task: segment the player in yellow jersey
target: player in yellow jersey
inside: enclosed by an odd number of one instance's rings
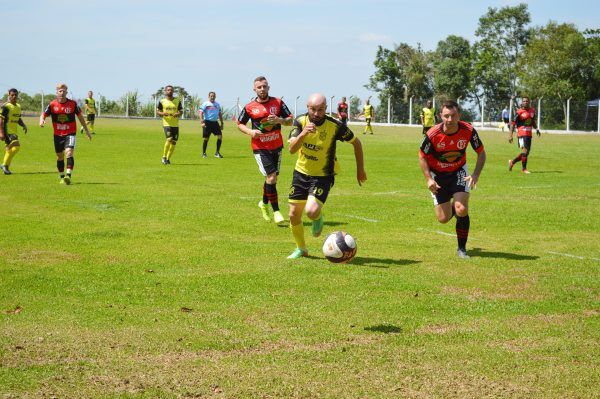
[[[165,98],[161,99],[157,107],[157,114],[163,118],[163,127],[166,140],[163,151],[162,163],[165,165],[170,165],[170,159],[175,149],[179,136],[179,118],[182,114],[182,105],[179,98],[173,98],[174,89],[172,85],[167,85],[164,90]]]
[[[6,145],[5,152],[1,169],[5,175],[9,175],[13,173],[8,169],[12,160],[16,154],[20,149],[20,144],[17,134],[19,125],[23,128],[24,133],[27,133],[27,128],[21,117],[21,106],[17,103],[18,95],[18,89],[11,88],[8,92],[8,102],[1,107],[0,116],[0,140],[4,140]]]
[[[425,135],[429,129],[435,125],[435,107],[434,109],[432,101],[428,100],[420,115],[421,123],[423,127],[422,134]]]
[[[363,133],[364,134],[366,134],[368,130],[369,132],[370,130],[370,134],[373,134],[373,132],[371,124],[372,119],[375,115],[375,111],[374,107],[370,104],[370,99],[367,99],[365,104],[363,108],[363,113],[365,117],[366,125],[365,129]]]
[[[88,91],[88,97],[84,101],[84,111],[86,115],[86,123],[91,134],[95,134],[94,126],[95,122],[96,110],[96,103],[93,97],[93,91]],[[79,132],[83,132],[83,127],[81,127]]]
[[[323,218],[322,209],[330,190],[333,186],[335,175],[340,168],[336,156],[336,141],[348,142],[353,145],[356,162],[358,184],[362,185],[367,179],[364,164],[363,152],[361,143],[347,126],[331,117],[326,115],[327,101],[324,95],[316,93],[309,97],[307,105],[307,113],[296,118],[289,139],[289,150],[291,154],[298,153],[298,159],[296,163],[289,195],[290,208],[289,213],[291,230],[297,247],[287,259],[297,259],[309,254],[306,246],[302,221],[302,214],[305,209],[307,215],[312,221],[312,236],[317,237],[321,234],[323,226]]]

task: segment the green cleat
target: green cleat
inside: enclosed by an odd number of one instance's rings
[[[301,248],[297,248],[286,258],[289,259],[297,259],[308,256],[308,251],[305,249]]]
[[[270,209],[267,203],[265,205],[261,199],[258,204],[258,206],[261,210],[263,219],[268,222],[272,221],[271,220]]]
[[[64,178],[60,178],[60,179],[59,183],[63,185],[65,184]]]
[[[314,237],[318,237],[320,236],[323,229],[324,222],[323,217],[323,213],[321,213],[321,215],[319,219],[315,220],[312,221],[312,236]]]

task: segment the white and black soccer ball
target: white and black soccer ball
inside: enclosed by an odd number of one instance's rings
[[[328,235],[325,240],[323,246],[323,253],[328,260],[333,263],[347,263],[353,259],[357,250],[356,240],[350,235],[342,231],[337,231]]]

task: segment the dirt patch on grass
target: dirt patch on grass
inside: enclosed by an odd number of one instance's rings
[[[447,295],[464,296],[468,301],[489,300],[518,300],[539,301],[546,297],[537,291],[532,283],[523,283],[515,285],[499,285],[494,287],[495,291],[485,290],[479,287],[471,287],[467,288],[450,286],[445,286],[441,288],[441,293]]]
[[[76,254],[64,251],[54,250],[23,250],[16,252],[0,251],[0,255],[9,263],[14,264],[33,264],[37,266],[49,266],[78,260],[82,257]]]
[[[474,328],[456,324],[451,323],[449,324],[433,324],[424,326],[417,329],[414,333],[421,334],[430,334],[441,335],[453,333],[463,333],[475,331]]]

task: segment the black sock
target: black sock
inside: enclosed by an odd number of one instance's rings
[[[64,160],[57,160],[56,165],[57,163],[57,168],[59,172],[59,173],[62,177],[64,174],[64,170],[65,164]]]
[[[468,237],[470,225],[470,220],[469,215],[462,217],[456,215],[456,232],[458,244],[458,249],[466,250],[466,245]]]
[[[279,210],[278,201],[278,195],[276,187],[276,184],[271,184],[265,183],[265,193],[274,211],[278,211]]]
[[[513,164],[515,164],[522,160],[522,154],[519,154],[513,161],[512,160]]]
[[[522,162],[522,168],[524,171],[527,167],[527,156],[526,154],[522,154],[521,156]]]
[[[217,142],[216,148],[216,152],[219,153],[220,151],[221,146],[222,142],[222,139],[218,139]]]
[[[208,140],[204,140],[203,143],[203,154],[207,153],[206,152],[207,146],[208,144]]]
[[[68,157],[67,160],[67,175],[70,176],[73,168],[74,168],[74,158],[72,157]]]
[[[266,181],[263,185],[263,202],[264,204],[268,204],[269,201],[267,193],[267,185]]]

